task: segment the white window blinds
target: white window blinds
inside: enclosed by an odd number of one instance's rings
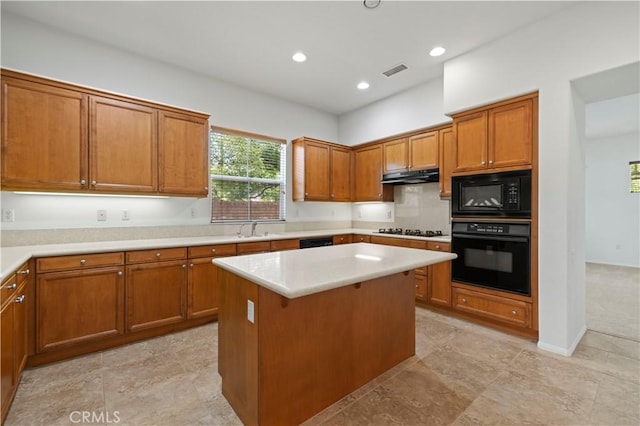
[[[228,221],[285,220],[285,192],[286,141],[265,136],[234,130],[213,127],[210,136],[210,155],[212,202],[212,222]]]

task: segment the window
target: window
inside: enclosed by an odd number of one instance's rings
[[[633,161],[629,162],[630,170],[630,193],[640,193],[640,161]]]
[[[212,200],[212,222],[228,221],[285,220],[285,171],[286,141],[234,130],[213,127],[210,136],[210,157]]]

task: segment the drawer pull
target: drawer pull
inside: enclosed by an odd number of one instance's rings
[[[156,256],[158,259],[161,255],[161,253],[159,252],[158,253],[157,251]]]
[[[81,265],[85,265],[86,264],[86,260],[85,259],[81,259],[80,262]]]
[[[194,266],[194,264],[192,263],[189,265],[192,269]]]
[[[465,298],[463,298],[461,299],[462,303],[466,304],[467,303],[467,299]]]
[[[9,290],[13,290],[17,288],[17,284],[15,283],[12,284],[7,286],[6,289]]]
[[[23,271],[18,271],[18,275],[19,274],[27,275],[30,274],[30,270],[28,269],[27,269]]]
[[[124,275],[123,274],[123,272],[122,271],[118,271],[117,275],[120,276]]]
[[[183,263],[182,268],[186,268],[187,266],[188,265],[184,264]]]
[[[440,245],[436,245],[435,247],[438,251],[441,247]]]
[[[26,295],[22,295],[20,296],[15,299],[15,303],[19,303],[20,304],[24,302],[25,296]]]
[[[213,253],[217,252],[216,251],[216,249],[214,248],[210,251]]]
[[[511,313],[512,316],[516,316],[517,312],[514,310],[512,310]]]

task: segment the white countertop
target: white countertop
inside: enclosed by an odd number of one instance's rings
[[[184,237],[132,240],[101,241],[77,243],[69,243],[23,246],[7,247],[0,248],[0,281],[5,279],[25,262],[33,257],[57,256],[90,253],[96,253],[163,248],[196,246],[200,245],[234,243],[317,237],[344,234],[378,235],[390,237],[448,242],[451,240],[448,236],[429,238],[380,234],[370,229],[350,229],[336,229],[279,233],[256,237],[218,236]]]
[[[365,243],[356,243],[342,245],[321,247],[302,250],[275,252],[215,259],[213,263],[242,277],[288,298],[295,298],[393,274],[432,264],[454,259],[457,255],[449,253]]]

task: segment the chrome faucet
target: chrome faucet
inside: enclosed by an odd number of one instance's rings
[[[243,236],[242,233],[243,228],[246,224],[247,223],[242,223],[240,226],[239,230],[237,232],[237,237],[239,238]]]
[[[253,221],[255,222],[252,222],[251,234],[252,238],[254,236],[256,236],[255,231],[258,223],[256,222],[258,221]]]

